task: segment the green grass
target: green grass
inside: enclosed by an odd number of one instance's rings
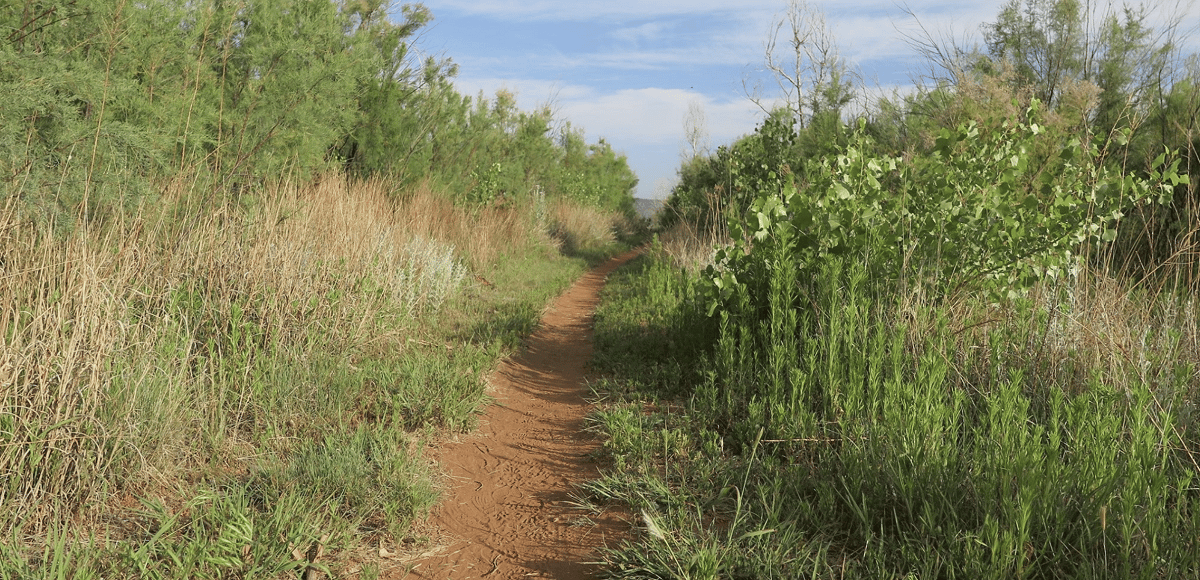
[[[1200,500],[1187,432],[1196,384],[1189,356],[1176,347],[1180,332],[1164,326],[1146,327],[1141,337],[1155,368],[1087,354],[1081,341],[1055,357],[1051,339],[1064,321],[1085,319],[1082,300],[1069,320],[1034,299],[999,311],[969,304],[924,304],[876,294],[859,268],[830,266],[810,281],[778,268],[775,304],[792,304],[788,288],[805,291],[805,307],[733,312],[706,324],[691,301],[691,282],[662,259],[647,258],[612,276],[597,317],[597,364],[608,376],[594,387],[605,406],[592,416],[592,428],[607,435],[603,453],[610,467],[604,477],[583,487],[587,502],[621,501],[643,516],[640,539],[607,552],[607,576],[617,578],[1185,578],[1200,573]],[[1165,307],[1148,299],[1143,309]]]
[[[503,255],[491,269],[470,285],[452,302],[449,309],[436,322],[431,340],[443,340],[480,345],[492,345],[506,351],[519,347],[524,338],[534,330],[548,301],[563,291],[588,267],[582,258],[567,259],[545,251],[521,255]]]

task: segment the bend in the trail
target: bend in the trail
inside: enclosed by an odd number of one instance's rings
[[[520,354],[503,362],[488,380],[496,401],[482,418],[478,431],[443,445],[435,454],[450,476],[449,488],[441,504],[434,510],[432,521],[447,538],[449,544],[432,556],[415,563],[407,577],[434,580],[484,578],[488,580],[542,578],[580,580],[593,577],[596,547],[615,543],[629,526],[613,513],[596,515],[582,512],[571,504],[572,484],[595,478],[599,472],[589,453],[599,444],[582,433],[583,420],[590,407],[584,399],[584,381],[592,350],[592,316],[607,274],[637,255],[636,250],[624,254],[587,273],[553,303]]]

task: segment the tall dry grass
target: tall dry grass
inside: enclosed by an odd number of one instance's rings
[[[523,204],[481,207],[456,206],[450,198],[435,191],[427,184],[420,184],[410,191],[402,192],[396,196],[394,220],[396,227],[412,236],[438,240],[457,247],[472,268],[481,269],[495,262],[501,254],[527,252],[548,244],[549,240],[544,224],[540,224],[534,208]],[[372,187],[382,189],[387,182],[372,182]]]
[[[718,248],[732,246],[732,241],[723,225],[715,225],[706,229],[685,220],[680,220],[659,235],[659,239],[665,254],[671,261],[675,267],[696,273],[713,264]]]
[[[1095,268],[1083,267],[1075,276],[1041,282],[1022,300],[998,305],[981,296],[961,296],[938,300],[915,289],[897,301],[895,321],[905,326],[909,345],[920,345],[943,324],[954,341],[952,367],[961,385],[984,384],[1018,370],[1035,383],[1077,395],[1098,380],[1121,391],[1129,391],[1138,383],[1174,396],[1174,389],[1189,389],[1187,400],[1200,401],[1200,326],[1197,295],[1183,287],[1175,290],[1143,287]],[[1191,376],[1178,376],[1179,369],[1191,367]],[[1004,360],[1008,368],[995,368],[996,360]]]
[[[20,528],[42,529],[56,518],[76,517],[120,491],[141,487],[171,488],[213,459],[261,439],[267,400],[287,400],[290,392],[265,393],[260,375],[281,362],[402,344],[412,321],[437,308],[463,285],[471,268],[483,268],[503,252],[527,250],[545,242],[529,212],[511,208],[461,209],[427,186],[396,194],[382,181],[353,181],[333,175],[311,184],[282,184],[257,197],[211,205],[180,181],[165,187],[160,201],[101,229],[81,227],[65,237],[48,235],[9,204],[0,215],[0,474],[0,534]]]
[[[590,206],[578,204],[563,200],[552,201],[549,211],[549,234],[554,242],[564,253],[573,254],[589,249],[603,247],[616,242],[616,232],[620,221],[616,214]]]

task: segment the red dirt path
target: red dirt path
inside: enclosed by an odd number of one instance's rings
[[[583,384],[592,352],[591,331],[592,315],[607,274],[639,253],[632,250],[587,273],[552,304],[522,353],[504,362],[489,377],[490,391],[497,401],[481,419],[478,431],[442,445],[433,455],[449,474],[449,490],[430,518],[449,543],[434,555],[417,562],[407,578],[448,579],[525,580],[531,578],[578,580],[592,578],[597,546],[616,544],[630,527],[611,511],[597,516],[570,506],[572,484],[597,477],[598,471],[589,454],[599,443],[582,432],[583,419],[589,409]]]

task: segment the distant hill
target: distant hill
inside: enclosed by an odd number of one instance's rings
[[[647,199],[635,198],[634,201],[636,211],[641,218],[653,219],[657,213],[661,210],[665,203],[665,200],[657,199]]]

